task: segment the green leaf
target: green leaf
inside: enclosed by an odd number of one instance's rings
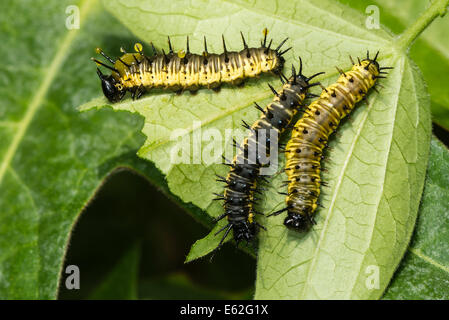
[[[269,231],[260,233],[256,294],[258,299],[301,298],[377,298],[381,296],[407,247],[414,225],[424,181],[428,155],[430,135],[429,100],[421,77],[417,69],[409,59],[385,30],[366,30],[363,16],[354,11],[330,1],[289,1],[280,6],[268,0],[249,3],[242,1],[172,1],[165,3],[158,1],[115,1],[104,2],[106,6],[119,20],[144,41],[164,47],[168,33],[177,48],[183,45],[185,36],[189,34],[192,52],[202,52],[202,36],[207,35],[210,51],[221,52],[221,33],[226,36],[229,49],[239,49],[238,32],[243,30],[251,45],[257,44],[262,30],[266,25],[276,42],[289,35],[288,45],[294,48],[287,58],[287,67],[300,55],[304,59],[306,75],[325,70],[327,75],[320,79],[325,85],[335,81],[337,75],[334,65],[347,70],[350,66],[348,55],[357,56],[380,50],[380,65],[395,68],[383,82],[384,89],[379,94],[371,93],[366,102],[358,107],[351,119],[343,124],[338,138],[333,137],[326,167],[328,172],[324,177],[331,187],[323,190],[322,203],[325,208],[317,212],[318,225],[308,234],[302,235],[287,231],[282,225],[282,217],[261,220]],[[188,143],[196,144],[206,129],[217,129],[223,134],[226,129],[239,128],[241,119],[252,123],[259,115],[251,106],[253,100],[265,105],[272,97],[265,83],[274,79],[264,77],[258,81],[250,81],[243,89],[225,88],[218,94],[203,89],[195,96],[186,93],[177,97],[171,93],[157,93],[136,101],[126,100],[112,106],[115,110],[125,110],[143,115],[145,119],[143,133],[148,137],[138,155],[154,162],[166,176],[171,191],[185,201],[190,202],[205,210],[212,216],[218,216],[222,210],[219,204],[212,201],[212,192],[220,192],[223,187],[214,181],[214,174],[226,175],[225,166],[201,162],[176,164],[169,161],[171,153],[177,145],[171,134],[176,128],[185,130],[182,136]],[[283,206],[284,198],[277,193],[285,174],[277,174],[261,204],[263,213],[269,213]],[[216,241],[209,236],[195,244],[187,261],[209,253]],[[378,267],[381,275],[379,288],[371,290],[366,285],[367,271],[370,266]],[[228,146],[230,138],[224,141],[204,142],[198,150],[204,151],[210,143],[217,147]],[[103,98],[82,106],[83,110],[108,104]]]
[[[85,95],[92,96],[94,83],[84,76],[88,69],[86,63],[90,53],[87,44],[93,45],[88,33],[75,29],[71,31],[65,28],[65,8],[74,1],[59,2],[35,1],[31,7],[27,1],[13,1],[1,11],[1,35],[3,44],[0,51],[3,58],[0,112],[1,117],[0,134],[1,145],[0,156],[0,278],[0,297],[14,299],[56,298],[58,279],[70,231],[78,214],[107,172],[109,166],[119,163],[116,158],[123,155],[132,156],[132,152],[141,142],[141,138],[132,128],[140,123],[138,118],[117,114],[112,118],[110,110],[81,115],[74,108]],[[74,3],[79,5],[81,21],[85,21],[98,9],[94,2]],[[117,130],[106,130],[107,127],[117,127]],[[76,90],[82,82],[84,87]],[[37,38],[36,30],[41,30]],[[106,132],[110,137],[104,139]],[[101,22],[105,16],[99,16]]]
[[[138,282],[137,284],[138,276],[140,255],[141,245],[135,244],[125,253],[97,287],[93,291],[88,299],[104,300],[111,299],[137,299]]]
[[[95,1],[26,1],[9,1],[0,12],[0,53],[2,57],[0,87],[0,298],[15,299],[53,299],[57,297],[59,278],[71,232],[82,210],[98,189],[106,176],[118,166],[132,167],[160,186],[164,192],[168,192],[164,179],[156,168],[148,162],[138,158],[135,153],[145,140],[140,131],[144,121],[138,116],[106,110],[94,111],[80,114],[75,107],[98,95],[101,90],[95,71],[95,65],[88,59],[93,55],[96,45],[111,50],[127,44],[132,45],[133,37]],[[65,21],[73,11],[65,13],[69,5],[77,5],[80,11],[80,29],[67,30]],[[201,221],[210,224],[210,219],[197,209],[193,214]]]
[[[255,298],[350,298],[354,299],[378,298],[387,285],[409,241],[419,203],[415,197],[421,194],[427,156],[428,122],[427,102],[419,75],[409,63],[395,66],[403,74],[392,80],[390,97],[395,96],[397,102],[383,98],[385,103],[372,104],[372,109],[368,107],[359,123],[354,123],[348,140],[341,139],[329,157],[335,165],[330,166],[327,178],[331,185],[331,190],[324,193],[322,205],[326,208],[319,211],[320,219],[316,231],[300,238],[296,243],[292,240],[295,236],[281,228],[281,219],[277,223],[277,232],[271,232],[271,238],[262,238],[262,247],[265,240],[267,249],[259,259],[259,273],[264,272],[266,276],[258,278],[259,295]],[[379,268],[380,282],[378,289],[371,289],[365,285],[371,266]],[[375,129],[371,124],[388,122],[391,118],[391,131],[382,125]],[[391,110],[389,115],[376,114],[380,110]],[[416,135],[412,138],[405,135],[415,131]],[[414,119],[407,118],[413,113]],[[372,139],[377,136],[378,142]]]
[[[412,47],[410,53],[412,58],[422,71],[424,79],[428,85],[428,89],[431,97],[433,121],[446,128],[449,128],[449,93],[446,82],[441,79],[446,79],[449,72],[449,44],[446,40],[449,27],[449,19],[447,16],[442,19],[438,19],[424,31],[420,37]],[[430,1],[415,0],[407,1],[371,0],[338,0],[364,13],[369,4],[378,6],[380,22],[391,29],[396,33],[401,33],[408,26],[412,24],[429,5]]]
[[[449,226],[447,222],[449,218],[449,205],[446,201],[449,197],[449,150],[440,142],[434,138],[431,143],[431,151],[427,176],[418,219],[413,240],[402,263],[384,296],[387,299],[449,299],[448,289],[449,283],[449,258],[447,254],[449,250]]]

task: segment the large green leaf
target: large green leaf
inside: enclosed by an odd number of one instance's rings
[[[139,144],[139,138],[130,128],[139,123],[139,119],[120,116],[108,118],[110,112],[106,110],[96,114],[79,115],[74,108],[82,96],[93,91],[89,88],[93,83],[83,77],[83,73],[73,77],[78,72],[87,70],[81,60],[73,58],[80,53],[70,51],[71,46],[77,46],[79,51],[89,50],[84,41],[89,36],[75,29],[70,31],[65,28],[65,8],[71,3],[36,1],[31,7],[27,1],[9,1],[2,11],[1,35],[3,44],[1,48],[3,81],[8,82],[8,86],[2,85],[0,91],[2,124],[0,128],[1,146],[0,189],[0,293],[0,298],[50,298],[55,297],[62,260],[67,244],[69,232],[78,214],[106,172],[101,170],[101,165],[108,166],[107,162],[134,149]],[[96,8],[95,4],[87,2],[81,5],[81,18],[84,22]],[[112,140],[104,139],[105,128],[117,126],[121,123],[125,124],[116,130],[108,130]],[[86,87],[79,91],[75,91],[78,82],[83,82]],[[74,60],[69,64],[63,64],[68,56]],[[37,38],[34,30],[43,30]],[[90,126],[92,122],[97,124],[97,130]],[[65,83],[66,88],[61,88],[60,83]],[[111,148],[111,141],[116,148]]]
[[[391,82],[390,97],[395,96],[397,100],[389,99],[369,104],[360,122],[354,122],[348,140],[341,139],[329,157],[335,165],[331,165],[327,177],[331,184],[331,190],[324,193],[323,209],[319,211],[322,223],[318,225],[316,233],[311,233],[303,237],[296,243],[292,241],[293,235],[278,227],[267,240],[267,253],[263,258],[266,272],[271,271],[272,277],[259,278],[259,286],[267,290],[259,290],[259,298],[274,296],[289,298],[376,298],[381,295],[401,258],[410,238],[419,202],[415,197],[421,193],[426,161],[429,124],[428,105],[419,76],[411,65],[405,62],[395,67],[403,73]],[[371,289],[366,286],[367,278],[372,267],[379,268],[380,282],[378,289]],[[390,119],[391,131],[382,125],[375,129],[372,124],[384,124]],[[416,134],[413,138],[407,135],[415,130]],[[292,293],[292,284],[296,285],[296,291]],[[273,265],[271,261],[281,262]],[[383,114],[388,109],[391,113]]]
[[[75,107],[97,95],[100,89],[94,66],[89,60],[96,46],[116,48],[125,43],[132,44],[130,34],[95,1],[32,1],[5,1],[0,12],[0,53],[2,57],[0,88],[0,292],[0,299],[20,299],[55,298],[62,266],[71,231],[81,211],[111,170],[119,166],[133,167],[167,191],[163,178],[155,167],[135,155],[137,149],[145,140],[140,132],[143,122],[141,117],[105,110],[80,114]],[[66,8],[70,5],[77,5],[80,10],[80,29],[66,30]],[[210,223],[210,218],[197,213],[198,220]]]
[[[414,225],[424,181],[430,138],[429,102],[421,76],[414,65],[404,53],[405,47],[395,48],[395,40],[384,30],[367,30],[364,26],[364,17],[354,11],[330,1],[291,1],[279,6],[269,1],[195,1],[187,3],[183,1],[105,1],[107,8],[141,39],[163,47],[167,33],[178,48],[183,44],[185,35],[190,35],[192,52],[201,52],[202,35],[207,35],[211,51],[220,52],[221,34],[226,35],[230,49],[238,49],[238,32],[242,29],[253,46],[258,42],[261,30],[267,25],[271,35],[277,41],[289,35],[288,45],[293,47],[292,53],[286,57],[289,66],[299,54],[305,62],[305,74],[327,71],[321,80],[325,85],[336,79],[335,64],[345,69],[350,67],[348,55],[364,55],[366,51],[381,51],[380,65],[396,67],[382,83],[384,87],[380,94],[373,93],[342,126],[339,137],[331,142],[333,148],[328,154],[326,179],[331,187],[323,191],[322,202],[324,208],[318,211],[318,224],[311,233],[301,235],[287,231],[282,225],[282,217],[262,221],[270,231],[261,233],[255,298],[379,298],[385,289],[407,246]],[[115,110],[125,110],[143,115],[145,119],[143,132],[148,138],[138,154],[154,162],[166,176],[171,191],[187,202],[191,202],[216,217],[221,211],[220,205],[212,201],[212,191],[220,192],[223,187],[214,181],[214,173],[226,174],[226,168],[218,164],[193,163],[175,164],[168,161],[176,141],[170,140],[174,129],[184,129],[183,138],[195,143],[195,137],[201,137],[201,130],[213,128],[223,133],[225,129],[239,127],[241,119],[251,122],[259,116],[251,106],[252,102],[267,103],[271,98],[271,92],[265,85],[269,78],[265,77],[258,81],[252,81],[243,89],[224,88],[219,94],[204,90],[193,96],[186,93],[178,97],[170,93],[153,94],[135,102],[127,100],[112,106]],[[262,212],[269,213],[283,206],[283,197],[276,193],[285,175],[279,173],[273,181],[262,203]],[[194,245],[188,260],[207,254],[220,238],[209,236]],[[373,266],[379,269],[380,285],[376,290],[366,287],[367,272]],[[82,106],[83,110],[109,104],[101,98]],[[226,141],[205,142],[221,148],[230,142]],[[207,150],[204,142],[200,150]]]
[[[433,138],[431,145],[431,152],[428,170],[419,216],[414,236],[407,253],[384,297],[388,299],[449,299],[449,258],[448,254],[449,250],[449,205],[447,201],[449,197],[449,151],[442,143]]]
[[[31,7],[27,1],[8,1],[1,13],[0,36],[3,42],[1,50],[3,61],[1,68],[3,75],[0,90],[0,155],[1,159],[0,200],[0,298],[56,298],[58,280],[70,233],[80,212],[108,173],[119,164],[134,168],[166,190],[159,172],[147,162],[138,160],[134,155],[136,149],[145,141],[138,132],[144,123],[138,116],[104,110],[78,114],[74,107],[100,93],[99,85],[94,73],[94,66],[87,62],[95,46],[102,46],[110,53],[122,45],[130,49],[134,41],[125,30],[101,11],[95,2],[60,1],[53,3],[35,1]],[[408,269],[406,264],[410,257],[417,259],[417,255],[409,254],[398,275],[391,287],[394,292],[387,291],[386,298],[409,297],[444,297],[444,292],[421,284],[432,280],[427,277],[413,287],[420,289],[411,295],[397,289],[406,286],[416,275],[417,268]],[[441,245],[421,249],[418,269],[447,282],[447,277],[431,269],[436,266],[441,270],[447,269],[447,262],[440,256],[448,251]],[[65,30],[65,9],[70,4],[77,4],[82,11],[81,30]],[[264,90],[255,92],[263,96],[259,100],[269,101],[269,93],[262,87],[258,87]],[[211,220],[195,209],[195,217],[206,223]],[[254,111],[243,116],[248,121],[258,116]],[[213,243],[202,241],[204,247],[213,247]],[[219,94],[210,94],[212,101],[228,89]],[[227,44],[236,43],[237,39],[230,37]],[[161,95],[162,99],[171,100],[171,95]],[[439,203],[444,200],[433,198],[431,203]],[[200,41],[203,33],[199,31],[196,41]],[[235,126],[242,117],[235,115]],[[193,176],[198,172],[193,169],[187,175]],[[217,40],[213,49],[220,51]],[[427,260],[429,269],[421,268]],[[215,169],[225,173],[223,167],[219,166]],[[201,255],[208,251],[197,249]],[[429,217],[428,224],[432,224],[434,219]],[[198,183],[192,182],[190,186],[197,187]],[[423,234],[418,224],[418,235]],[[262,83],[272,78],[263,78]],[[256,80],[249,85],[257,85]],[[425,228],[432,233],[433,228]]]

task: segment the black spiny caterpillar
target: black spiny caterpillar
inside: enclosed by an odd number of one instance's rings
[[[249,145],[257,146],[256,150],[265,149],[268,156],[270,151],[270,130],[275,130],[278,138],[291,122],[294,116],[304,106],[303,101],[312,95],[307,93],[309,88],[320,83],[309,83],[310,80],[321,73],[316,74],[310,77],[305,77],[302,73],[302,63],[300,59],[300,69],[298,74],[292,65],[292,76],[288,79],[281,74],[281,80],[283,84],[282,90],[278,92],[269,85],[275,96],[272,102],[264,109],[256,104],[256,108],[262,112],[260,117],[251,127],[244,121],[244,127],[251,130],[249,135],[242,143],[237,154],[229,165],[231,169],[226,178],[218,176],[218,181],[224,182],[226,186],[223,194],[217,194],[216,200],[224,200],[224,213],[215,220],[218,221],[226,217],[229,222],[215,234],[226,230],[216,250],[220,248],[231,230],[233,230],[233,237],[237,244],[241,241],[251,242],[261,226],[254,219],[259,212],[254,209],[256,199],[254,194],[261,191],[256,190],[257,184],[257,179],[260,175],[261,165],[259,153],[252,164],[249,158]],[[260,141],[259,136],[262,129],[266,132],[264,141]]]

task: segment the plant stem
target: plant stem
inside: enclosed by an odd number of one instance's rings
[[[414,41],[433,21],[433,20],[439,16],[443,16],[446,12],[446,10],[449,4],[449,0],[435,0],[431,5],[414,24],[407,29],[398,37],[396,44],[396,48],[400,51],[404,51],[409,49],[411,45]]]

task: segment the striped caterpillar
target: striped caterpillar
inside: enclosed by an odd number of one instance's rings
[[[217,181],[225,182],[226,186],[223,194],[217,194],[215,200],[224,200],[224,213],[215,219],[216,223],[227,216],[228,223],[215,234],[215,236],[225,230],[223,237],[215,250],[220,248],[231,230],[233,230],[233,237],[237,244],[241,241],[251,242],[256,234],[259,228],[266,229],[254,220],[255,214],[261,214],[253,208],[256,200],[254,194],[261,191],[256,190],[257,184],[257,179],[260,175],[261,162],[258,154],[255,161],[249,160],[249,145],[257,146],[257,150],[264,149],[268,155],[270,151],[270,136],[267,132],[265,141],[260,141],[259,137],[262,130],[268,131],[272,129],[277,130],[277,138],[287,128],[294,116],[303,105],[303,101],[312,95],[307,93],[309,88],[320,83],[308,83],[312,79],[322,73],[318,73],[310,77],[305,77],[302,73],[302,62],[300,58],[300,67],[298,75],[292,65],[292,76],[288,79],[281,74],[281,80],[283,84],[282,90],[278,93],[270,84],[269,86],[275,95],[273,100],[264,110],[256,103],[256,108],[262,113],[259,119],[251,126],[243,121],[245,128],[251,130],[249,135],[242,143],[237,154],[234,158],[232,164],[228,164],[231,168],[226,178],[219,176]]]
[[[337,82],[324,89],[320,96],[307,107],[303,116],[295,125],[291,137],[285,149],[286,161],[285,171],[287,175],[288,191],[286,198],[286,207],[269,215],[277,215],[287,210],[287,216],[283,222],[286,227],[299,231],[307,231],[315,223],[313,215],[317,208],[322,183],[320,175],[323,156],[323,150],[326,146],[330,135],[338,128],[340,121],[352,111],[356,103],[366,96],[370,88],[374,87],[378,78],[386,78],[380,74],[387,74],[383,71],[392,67],[380,67],[377,61],[378,53],[370,60],[368,51],[366,58],[356,64],[351,60],[353,67],[347,73],[338,68],[340,75]]]
[[[140,98],[143,93],[154,88],[170,89],[179,93],[185,90],[196,92],[200,87],[204,87],[218,90],[222,83],[228,83],[234,85],[241,85],[246,78],[256,77],[262,73],[271,72],[277,74],[281,72],[285,61],[282,55],[292,48],[279,51],[288,38],[282,41],[276,49],[271,49],[272,40],[267,44],[268,29],[264,29],[264,38],[259,48],[249,48],[242,33],[243,50],[236,52],[227,50],[224,37],[222,37],[224,53],[220,54],[208,53],[206,38],[204,36],[204,51],[202,55],[191,53],[189,47],[189,39],[187,35],[187,48],[175,54],[168,36],[169,51],[167,55],[164,50],[159,55],[153,45],[154,56],[148,56],[143,53],[143,46],[137,42],[134,47],[136,53],[126,53],[123,48],[121,51],[125,54],[116,60],[112,59],[99,48],[95,51],[114,65],[112,67],[96,59],[91,58],[98,66],[102,66],[111,70],[112,74],[105,76],[97,66],[97,74],[101,80],[103,93],[109,101],[116,102],[121,101],[127,91],[131,92],[133,99]]]

